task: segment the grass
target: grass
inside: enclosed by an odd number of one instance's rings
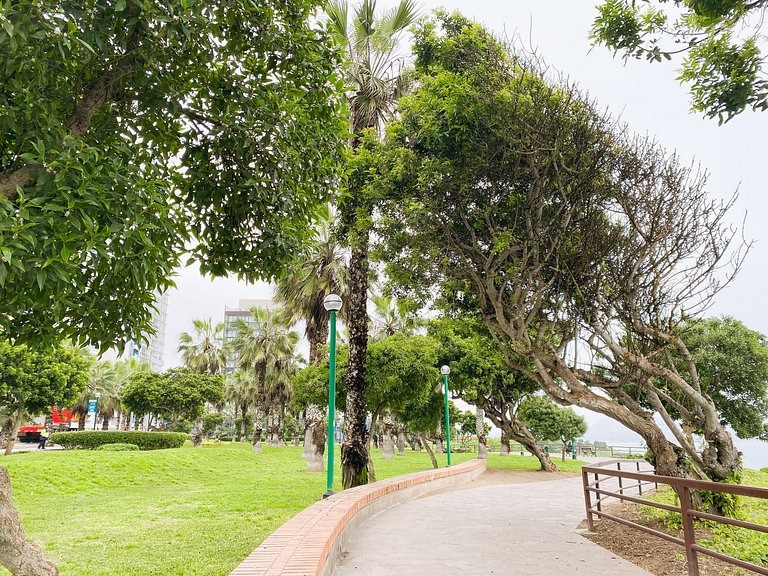
[[[252,454],[249,444],[229,443],[190,448],[142,452],[56,451],[21,453],[0,460],[12,477],[14,501],[20,511],[28,537],[43,544],[46,556],[57,563],[63,576],[120,576],[226,575],[266,537],[295,513],[320,499],[325,489],[326,475],[306,472],[306,462],[300,458],[301,447],[265,448],[262,454]],[[385,462],[374,449],[374,461],[378,480],[431,468],[427,453],[407,450],[405,455]],[[538,470],[538,461],[532,457],[510,456],[504,458],[491,454],[487,464],[491,467],[525,470]],[[578,471],[581,461],[555,462],[565,471]],[[452,453],[453,465],[474,458],[472,453]],[[439,464],[444,467],[446,455],[437,455]],[[336,479],[340,481],[338,450]],[[9,574],[0,567],[0,576]]]
[[[697,522],[698,527],[703,527],[712,536],[699,540],[700,545],[718,552],[762,566],[768,566],[768,544],[764,533],[707,521]],[[755,498],[740,497],[736,517],[743,520],[768,526],[768,500]],[[651,507],[640,506],[642,513],[660,520],[668,526],[677,529],[681,526],[680,515]],[[741,483],[748,485],[768,488],[768,468],[758,471],[745,469]],[[666,487],[654,493],[648,499],[677,506],[679,502],[672,488]]]

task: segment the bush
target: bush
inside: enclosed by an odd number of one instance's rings
[[[221,436],[217,439],[221,442],[231,442],[233,441],[233,437],[231,436]]]
[[[119,443],[136,445],[141,450],[148,450],[174,448],[180,448],[189,437],[187,434],[170,432],[107,431],[79,431],[75,432],[54,433],[50,436],[49,443],[72,449],[95,449],[102,445]]]
[[[192,431],[193,423],[187,420],[182,418],[173,423],[170,427],[170,431],[184,433],[188,434]]]
[[[99,446],[94,450],[109,451],[138,451],[139,449],[138,445],[134,444],[122,443],[114,443],[110,444],[104,444]]]

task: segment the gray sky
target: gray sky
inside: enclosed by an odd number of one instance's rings
[[[768,308],[762,298],[768,297],[768,201],[766,198],[765,164],[768,154],[768,113],[745,112],[723,126],[689,111],[688,92],[676,80],[675,62],[655,64],[633,61],[626,63],[601,47],[591,48],[588,37],[595,10],[592,3],[570,0],[421,0],[425,12],[440,7],[461,12],[500,34],[518,34],[551,66],[567,75],[598,102],[624,121],[636,132],[654,137],[668,149],[675,149],[685,161],[695,160],[710,172],[709,190],[714,197],[727,198],[738,188],[739,196],[731,216],[734,226],[744,224],[744,236],[756,242],[741,272],[732,285],[719,295],[711,315],[731,314],[753,329],[768,334]],[[165,366],[170,367],[181,363],[176,351],[178,334],[190,329],[193,318],[212,317],[215,321],[223,319],[224,305],[235,306],[240,298],[268,298],[272,291],[266,284],[248,285],[232,279],[211,280],[200,277],[196,269],[189,268],[181,271],[177,279],[178,290],[171,291],[166,335]],[[609,439],[616,443],[635,441],[638,437],[609,420],[589,414],[590,438]],[[393,6],[394,0],[379,0],[379,7]]]

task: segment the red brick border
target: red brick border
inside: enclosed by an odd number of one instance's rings
[[[358,513],[379,499],[397,491],[405,490],[446,478],[463,475],[469,481],[485,470],[486,460],[472,460],[455,466],[401,476],[340,492],[303,510],[275,531],[232,572],[229,576],[322,576],[328,562],[336,563],[335,546],[344,529]]]

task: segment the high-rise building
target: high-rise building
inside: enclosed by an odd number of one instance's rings
[[[148,342],[141,344],[131,341],[126,350],[126,356],[130,358],[136,358],[143,362],[147,363],[153,371],[160,372],[163,370],[164,364],[163,360],[168,309],[168,292],[158,295],[155,305],[157,309],[152,312],[151,324],[155,331],[155,334],[150,336]]]
[[[224,337],[225,345],[232,341],[235,337],[237,333],[237,327],[238,321],[242,321],[252,328],[257,326],[257,322],[251,311],[252,308],[259,308],[274,309],[274,304],[271,299],[243,299],[239,301],[237,308],[231,308],[225,305],[224,320],[225,327],[224,332]],[[231,374],[236,370],[238,357],[235,353],[230,353],[227,359],[226,374]]]

